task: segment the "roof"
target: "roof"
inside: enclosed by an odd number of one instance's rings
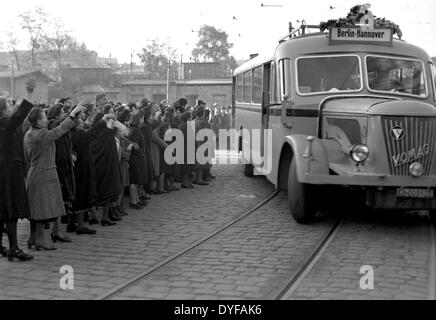
[[[56,81],[49,77],[47,75],[40,71],[15,71],[14,74],[14,78],[19,78],[27,75],[34,74],[40,76],[40,77],[45,79],[48,82],[54,82]],[[7,72],[0,72],[0,78],[11,78],[11,72],[9,71]]]
[[[139,79],[131,79],[121,84],[124,85],[166,85],[167,81],[165,80],[157,80]]]
[[[82,89],[82,93],[117,93],[121,92],[121,89],[117,88],[105,88],[101,86],[97,85],[88,85],[90,86],[86,86]]]
[[[220,65],[223,63],[219,61],[215,62],[183,62],[183,64],[198,65]]]
[[[171,84],[190,85],[231,85],[232,83],[232,79],[230,78],[226,78],[224,79],[204,79],[184,80],[180,80],[170,81]],[[127,81],[122,84],[123,86],[130,85],[166,85],[168,81],[164,80],[155,80],[137,79],[133,79]]]
[[[221,85],[232,84],[232,80],[231,78],[228,78],[224,79],[204,79],[184,80],[177,80],[176,83],[186,85]]]
[[[270,61],[274,59],[273,55],[259,55],[249,60],[237,68],[235,69],[234,74],[235,74],[246,71],[252,68],[259,66],[268,61]]]
[[[63,67],[62,70],[92,70],[97,69],[112,70],[112,68],[108,66],[84,66],[80,67]]]
[[[365,43],[357,44],[345,44],[329,45],[328,33],[318,33],[314,34],[308,34],[305,36],[297,37],[289,39],[279,44],[275,51],[275,58],[260,55],[250,60],[236,69],[233,74],[244,72],[274,59],[278,60],[289,57],[294,58],[305,55],[327,54],[338,53],[357,53],[362,52],[367,53],[378,54],[399,55],[409,57],[417,57],[424,61],[429,61],[429,56],[422,48],[398,39],[393,39],[393,43],[392,47],[387,46],[375,45]]]
[[[322,34],[318,34],[314,35],[308,35],[304,37],[299,37],[290,39],[282,43],[277,47],[276,54],[276,59],[280,59],[285,57],[296,57],[306,55],[329,53],[357,53],[361,52],[366,53],[378,54],[399,55],[409,57],[416,57],[428,62],[429,56],[423,49],[402,40],[393,39],[392,47],[389,46],[375,45],[367,43],[347,44],[348,43],[333,45],[329,45],[329,39],[326,33]]]

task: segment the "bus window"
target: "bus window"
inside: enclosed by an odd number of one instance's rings
[[[436,67],[433,63],[429,64],[431,65],[433,83],[433,87],[434,89],[433,93],[435,96],[434,95],[434,100],[436,100]]]
[[[262,85],[263,71],[263,67],[261,66],[262,67],[258,67],[253,70],[253,102],[256,103],[262,103]]]
[[[367,56],[366,61],[368,76],[368,85],[370,90],[412,95],[422,97],[426,97],[427,95],[426,85],[424,75],[424,67],[422,62],[418,60],[414,60],[399,58],[375,56]]]
[[[271,63],[270,72],[270,104],[274,104],[277,103],[277,89],[276,70],[276,66],[274,62]]]
[[[244,73],[244,93],[243,102],[247,103],[251,103],[251,98],[252,94],[251,89],[252,84],[251,82],[252,78],[251,74],[251,70]]]
[[[242,102],[243,100],[243,75],[241,74],[240,73],[237,77],[237,85],[236,83],[237,89],[237,101]]]
[[[360,91],[363,87],[360,69],[360,60],[358,56],[313,56],[311,57],[303,57],[297,59],[297,69],[298,79],[297,90],[300,95],[318,94],[328,92],[353,91]]]

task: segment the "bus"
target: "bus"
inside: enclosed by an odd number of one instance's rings
[[[260,130],[260,150],[244,151],[243,145],[250,144],[251,135],[240,134],[240,149],[246,162],[244,171],[247,176],[264,175],[278,189],[287,190],[290,213],[298,223],[307,223],[313,220],[319,208],[319,197],[334,186],[351,188],[360,194],[365,206],[383,210],[428,210],[432,222],[436,221],[436,128],[435,67],[431,58],[424,50],[401,39],[402,34],[398,26],[386,20],[375,19],[368,8],[353,7],[347,18],[337,20],[315,26],[304,23],[297,29],[290,27],[289,34],[281,40],[270,56],[257,56],[237,68],[233,75],[233,103],[234,127],[238,132]],[[261,165],[253,160],[252,151],[264,156]],[[354,21],[348,17],[356,16]]]

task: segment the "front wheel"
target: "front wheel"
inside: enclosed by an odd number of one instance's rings
[[[317,194],[315,186],[304,184],[299,182],[297,176],[296,160],[294,158],[291,163],[288,178],[288,199],[290,211],[294,219],[299,223],[304,224],[308,223],[313,220],[317,210],[315,203],[317,202]]]
[[[244,175],[247,177],[253,177],[254,175],[254,168],[252,164],[245,164],[244,167]]]
[[[431,209],[430,211],[429,209],[429,214],[430,222],[435,228],[436,226],[436,209]]]

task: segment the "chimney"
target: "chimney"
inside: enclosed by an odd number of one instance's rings
[[[260,54],[256,53],[255,54],[251,54],[249,55],[250,59],[250,60],[258,56]]]

